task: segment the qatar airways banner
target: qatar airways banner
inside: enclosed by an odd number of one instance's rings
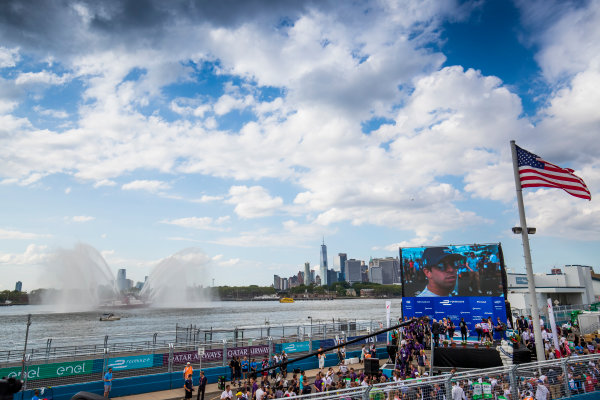
[[[259,345],[257,346],[239,347],[227,349],[227,360],[235,357],[262,358],[269,355],[269,345]],[[175,364],[198,363],[200,360],[197,351],[188,351],[184,352],[178,352],[173,354],[173,363]],[[217,361],[223,360],[223,349],[206,349],[204,354],[202,357],[202,362]],[[168,365],[168,354],[163,354],[163,365]]]

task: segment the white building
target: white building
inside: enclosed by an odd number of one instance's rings
[[[600,294],[600,290],[594,292],[594,285],[600,289],[600,276],[597,276],[598,281],[594,282],[592,277],[593,273],[592,267],[576,265],[568,265],[561,269],[556,269],[550,274],[538,273],[534,274],[534,278],[538,305],[541,310],[547,303],[547,299],[551,298],[554,304],[566,305],[589,304],[595,302]],[[521,310],[529,309],[531,304],[531,296],[529,292],[527,275],[524,273],[507,273],[507,288],[508,300],[511,304],[511,308]]]

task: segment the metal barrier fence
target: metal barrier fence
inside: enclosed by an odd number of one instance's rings
[[[450,374],[443,374],[425,378],[386,382],[368,386],[362,386],[357,382],[346,382],[345,388],[333,388],[327,391],[294,397],[294,398],[310,400],[317,399],[391,400],[395,399],[410,400],[437,399],[507,399],[516,400],[526,398],[537,398],[537,392],[549,394],[538,398],[553,399],[568,398],[576,395],[596,393],[600,399],[600,353],[586,356],[573,356],[569,358],[517,365],[509,367],[488,369]]]
[[[358,335],[373,331],[379,328],[379,322],[371,321],[343,320],[333,320],[329,322],[317,322],[309,324],[269,324],[250,326],[242,326],[231,329],[202,329],[193,325],[187,326],[176,326],[176,331],[151,332],[97,336],[48,338],[43,341],[29,341],[25,357],[31,360],[57,361],[63,359],[84,358],[94,356],[102,357],[107,348],[111,354],[128,352],[151,353],[163,352],[172,344],[178,347],[190,347],[222,345],[223,339],[237,347],[238,343],[255,340],[265,340],[269,337],[281,342],[290,341],[301,341],[311,337],[315,340],[320,338],[325,339],[344,332],[350,336]],[[22,349],[0,351],[0,369],[15,363],[21,363],[24,355]]]
[[[198,340],[202,335],[181,335],[170,343],[153,341],[151,345],[135,341],[110,343],[105,340],[106,345],[53,347],[48,351],[34,348],[29,350],[23,361],[22,352],[14,351],[4,360],[0,359],[0,376],[17,377],[23,376],[24,389],[61,386],[70,384],[100,381],[110,365],[118,378],[148,375],[182,370],[188,360],[196,367],[200,362],[197,349],[202,348],[205,353],[201,360],[202,368],[228,366],[232,356],[246,355],[261,362],[264,357],[270,358],[275,351],[279,352],[286,349],[286,344],[292,344],[290,358],[305,355],[316,349],[331,347],[336,342],[363,335],[380,326],[372,323],[358,323],[354,321],[323,324],[314,324],[310,326],[279,326],[269,333],[289,332],[290,336],[274,337],[266,336],[249,338],[232,331],[227,332],[231,338],[211,341]],[[347,351],[357,350],[361,348],[361,342],[347,346]],[[235,328],[240,332],[256,330],[256,327]],[[353,328],[352,332],[336,330],[341,328]],[[378,339],[385,341],[385,336]]]
[[[555,320],[557,324],[561,325],[564,323],[571,321],[571,312],[580,310],[585,311],[589,311],[595,309],[593,304],[576,304],[572,305],[563,305],[553,306],[553,311],[555,316]],[[522,315],[527,316],[531,315],[531,309],[529,308],[521,309],[513,308],[512,313],[513,317]],[[549,319],[547,307],[544,307],[544,309],[540,309],[540,316],[548,323]]]

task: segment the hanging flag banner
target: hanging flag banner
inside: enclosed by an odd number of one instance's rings
[[[386,301],[386,319],[387,323],[386,328],[389,328],[390,326],[391,305],[391,301],[387,300],[389,301]],[[390,342],[389,337],[390,336],[388,333],[387,338],[387,344],[389,345]]]
[[[548,298],[547,301],[548,308],[548,312],[550,324],[550,328],[552,332],[553,341],[555,348],[556,349],[560,349],[559,344],[556,326],[555,318],[553,310],[552,302],[551,298]]]

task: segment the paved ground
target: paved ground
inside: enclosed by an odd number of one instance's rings
[[[183,387],[179,389],[168,390],[128,396],[115,397],[112,399],[125,400],[182,400],[184,397],[184,391]],[[207,384],[205,395],[205,400],[212,400],[219,399],[222,391],[217,388],[217,383]],[[312,370],[306,370],[306,376],[312,383],[319,369],[314,369]],[[357,371],[363,371],[363,364],[350,364],[347,368],[353,368]],[[197,392],[194,386],[193,400],[195,400]],[[380,360],[380,365],[384,364],[386,360]],[[236,391],[234,386],[232,390],[235,396]],[[337,373],[337,366],[333,368]],[[291,377],[292,373],[288,373],[288,377]]]

